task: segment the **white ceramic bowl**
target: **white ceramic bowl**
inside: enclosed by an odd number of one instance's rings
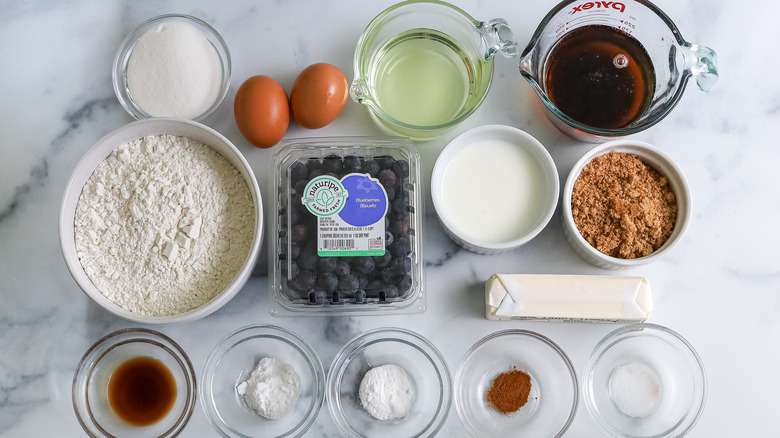
[[[516,128],[502,125],[485,125],[468,130],[453,139],[439,155],[432,172],[431,187],[432,198],[435,210],[444,230],[456,243],[473,252],[484,254],[496,254],[511,251],[523,245],[540,233],[552,217],[558,201],[559,180],[555,164],[549,153],[539,141],[529,134]],[[486,166],[477,164],[482,159],[471,160],[475,150],[469,148],[478,144],[487,145],[494,143],[508,144],[522,151],[509,148],[495,149],[508,153],[510,160],[504,160],[497,156],[486,156],[492,163]],[[487,191],[516,198],[507,204],[518,206],[524,203],[527,208],[515,209],[522,211],[517,215],[500,214],[500,201],[483,195]],[[488,225],[483,229],[465,229],[472,224],[485,224],[478,217],[500,218],[499,227]],[[467,161],[475,165],[473,171],[458,179],[447,172],[461,172],[463,163]],[[525,193],[514,191],[510,181],[515,182],[519,179],[531,186],[531,190]],[[465,189],[477,191],[468,193],[460,187],[446,187],[454,181],[467,181],[470,185]],[[500,235],[484,232],[489,228],[514,228]],[[464,193],[456,199],[446,194],[449,190]],[[513,160],[518,163],[528,163],[525,168],[512,166]],[[468,158],[455,159],[467,149]],[[496,171],[495,167],[504,168],[504,172]],[[471,216],[470,211],[474,211],[477,216]],[[468,222],[464,221],[464,216],[469,216]]]
[[[224,305],[242,288],[254,268],[262,242],[263,220],[261,194],[254,174],[247,161],[236,147],[226,138],[212,129],[199,123],[182,119],[151,118],[134,122],[117,129],[101,139],[88,151],[77,165],[66,187],[60,212],[59,231],[61,248],[67,267],[76,282],[86,295],[102,307],[117,316],[140,323],[155,324],[191,321],[201,318],[215,311]],[[74,218],[80,194],[84,185],[98,165],[118,146],[146,136],[168,134],[186,137],[209,146],[224,157],[240,172],[247,184],[252,195],[255,213],[254,236],[247,256],[238,273],[223,291],[197,309],[173,316],[148,316],[132,312],[118,305],[106,297],[93,283],[85,272],[77,255],[74,233]]]
[[[562,218],[562,224],[565,237],[577,254],[590,263],[598,267],[609,269],[623,269],[641,265],[655,261],[667,254],[682,238],[689,224],[691,217],[691,196],[689,187],[680,168],[662,151],[658,148],[645,142],[629,140],[617,140],[605,143],[593,148],[583,155],[574,165],[568,176],[563,189],[562,202],[563,207]],[[625,259],[609,256],[599,251],[587,242],[579,232],[573,217],[571,201],[574,185],[584,167],[593,159],[613,151],[632,154],[667,178],[670,186],[676,197],[678,210],[676,222],[670,236],[663,245],[648,256],[631,259]]]
[[[595,347],[583,374],[583,398],[591,416],[606,435],[615,438],[681,437],[688,434],[697,423],[703,411],[707,394],[707,382],[703,363],[691,344],[673,330],[654,324],[643,323],[626,325],[606,335]],[[657,390],[658,397],[655,403],[644,390],[645,386],[637,383],[630,387],[635,400],[622,398],[619,403],[614,402],[610,393],[611,376],[616,368],[635,363],[655,374],[660,384]],[[626,415],[625,410],[632,414],[641,412],[641,417]]]
[[[159,25],[168,22],[185,22],[197,28],[214,48],[220,60],[222,73],[222,78],[219,91],[214,102],[202,113],[191,119],[198,122],[210,115],[220,105],[227,93],[231,82],[231,59],[226,43],[217,31],[207,23],[195,17],[182,14],[166,14],[149,19],[130,32],[120,46],[114,60],[112,72],[112,80],[115,93],[120,103],[130,115],[137,119],[142,119],[152,117],[135,102],[128,88],[127,69],[129,60],[139,40],[145,33]]]

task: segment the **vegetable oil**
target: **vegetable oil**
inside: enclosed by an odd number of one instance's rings
[[[370,76],[378,105],[391,117],[404,124],[420,126],[435,126],[445,124],[453,120],[462,112],[470,111],[471,105],[479,103],[477,97],[483,73],[488,67],[483,60],[472,60],[456,42],[445,34],[429,29],[416,29],[399,34],[380,49],[372,65],[372,72]]]

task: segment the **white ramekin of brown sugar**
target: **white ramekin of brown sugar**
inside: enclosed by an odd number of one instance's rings
[[[676,245],[685,233],[691,218],[691,197],[688,185],[680,168],[659,148],[644,142],[629,140],[618,140],[605,143],[591,149],[575,163],[565,182],[562,199],[562,223],[565,237],[577,254],[593,265],[607,269],[623,269],[652,262],[662,257]]]

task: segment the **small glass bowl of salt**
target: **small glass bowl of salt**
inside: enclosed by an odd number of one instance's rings
[[[707,381],[702,361],[690,343],[677,333],[665,327],[647,323],[626,325],[606,335],[596,346],[585,369],[583,377],[583,393],[585,404],[591,416],[606,435],[617,438],[682,437],[694,427],[702,413],[707,396]]]
[[[315,351],[301,337],[289,330],[273,325],[258,324],[239,328],[218,342],[207,357],[202,374],[199,390],[199,398],[206,417],[218,434],[224,437],[299,437],[305,434],[316,420],[324,402],[325,377],[322,365]]]
[[[452,400],[452,380],[444,357],[432,343],[417,333],[402,328],[386,327],[368,331],[352,339],[337,353],[329,369],[326,397],[331,416],[343,435],[350,438],[369,438],[431,437],[440,432],[448,415]]]
[[[231,60],[227,45],[218,32],[206,22],[195,17],[181,14],[166,14],[149,19],[130,32],[121,44],[114,60],[112,78],[115,93],[121,105],[136,119],[155,117],[172,117],[200,121],[210,115],[221,104],[229,89],[231,78]]]

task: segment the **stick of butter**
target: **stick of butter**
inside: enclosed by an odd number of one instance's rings
[[[642,322],[648,318],[653,308],[650,284],[645,277],[600,276],[596,275],[544,275],[522,274],[493,274],[485,284],[486,304],[486,317],[491,320],[524,320],[607,323],[630,322]]]

